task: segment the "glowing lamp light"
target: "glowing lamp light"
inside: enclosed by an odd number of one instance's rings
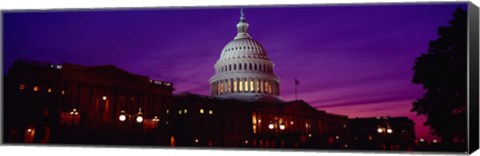
[[[104,95],[102,98],[103,101],[106,101],[107,99],[106,95],[105,97]]]
[[[137,116],[136,121],[139,123],[143,122],[143,117],[141,116]]]
[[[425,140],[422,138],[419,139],[420,142],[424,142]]]
[[[248,144],[248,140],[245,140],[245,144]]]
[[[290,124],[293,125],[294,123],[294,121],[291,121]]]
[[[312,137],[312,134],[308,134],[308,137]]]
[[[32,132],[32,129],[28,128],[30,129],[27,129],[28,134],[29,133]]]
[[[279,126],[280,130],[284,130],[285,129],[285,125],[282,124]]]
[[[338,140],[340,137],[338,136],[334,137]]]
[[[152,121],[157,122],[161,121],[160,120],[157,116],[153,116],[155,117],[152,119]]]
[[[122,114],[119,116],[119,120],[122,122],[126,120],[126,115]]]
[[[198,143],[199,141],[199,139],[195,139],[195,143]]]
[[[392,132],[393,134],[393,130],[389,128],[388,130],[387,128],[387,133],[391,134]]]
[[[274,125],[273,124],[269,124],[268,127],[270,129],[274,129]]]
[[[383,133],[383,129],[382,128],[378,128],[377,131],[379,133]]]
[[[434,143],[438,143],[439,142],[435,139],[431,141]]]

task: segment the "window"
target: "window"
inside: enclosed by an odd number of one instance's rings
[[[213,110],[209,110],[209,114],[212,115],[213,114]]]
[[[24,90],[26,87],[26,85],[24,84],[20,84],[19,87],[20,90]]]
[[[250,80],[250,91],[254,92],[252,91],[254,91],[254,87],[253,80]]]
[[[38,86],[34,86],[33,91],[38,92],[39,91],[39,87]]]
[[[259,80],[257,78],[255,85],[256,83],[256,91],[259,91],[260,90],[259,85]]]
[[[231,81],[227,81],[227,92],[231,92]]]
[[[63,90],[61,91],[62,95],[65,95],[65,91]]]
[[[179,110],[178,113],[180,116],[182,114],[182,110]]]
[[[187,114],[188,110],[186,109],[184,109],[184,114]]]
[[[233,69],[234,70],[238,70],[236,68],[236,64],[234,64]]]
[[[239,80],[239,92],[242,92],[243,90],[243,80]]]
[[[234,87],[233,85],[233,92],[237,92],[237,80],[234,80],[233,83]]]
[[[257,70],[257,64],[254,64],[254,70]]]
[[[166,112],[166,114],[169,114],[169,109],[167,109]]]
[[[239,64],[239,70],[242,70],[242,64]]]
[[[264,88],[264,92],[267,93],[268,93],[268,84],[269,86],[268,82],[265,82]]]
[[[249,91],[249,87],[248,80],[244,80],[245,90],[244,89],[245,92]]]
[[[271,95],[273,88],[272,90],[272,86],[273,85],[269,84],[269,89],[268,90]]]
[[[48,88],[47,92],[50,93],[52,92],[52,88]]]
[[[204,109],[200,109],[200,114],[204,114]]]

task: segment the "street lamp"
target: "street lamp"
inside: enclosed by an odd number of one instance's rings
[[[119,120],[122,122],[124,122],[126,119],[125,111],[123,110],[122,109],[119,117]]]
[[[279,133],[278,128],[281,131],[285,130],[285,125],[282,121],[282,119],[280,119],[280,121],[276,118],[275,117],[275,121],[270,121],[269,125],[268,123],[268,128],[272,130],[276,129],[275,130],[275,134],[277,142],[280,142],[279,139]],[[283,141],[281,141],[281,143],[279,143],[282,148],[283,146]]]
[[[74,126],[75,122],[74,122],[76,114],[77,116],[78,114],[78,110],[77,112],[76,108],[72,108],[74,109],[70,112],[70,115],[72,115],[72,126]]]
[[[127,116],[128,117],[130,121],[131,120],[133,119],[132,116],[135,116],[135,119],[137,123],[142,123],[143,121],[143,114],[141,110],[141,108],[140,106],[139,111],[138,110],[137,114],[133,115],[128,114],[124,111],[126,110],[121,110],[120,114],[118,120],[119,118],[119,121],[123,122],[127,120]],[[131,121],[130,122],[131,124]]]
[[[387,148],[387,134],[391,134],[393,133],[393,129],[390,128],[390,126],[384,127],[379,126],[377,129],[377,131],[380,135],[381,133],[383,137],[383,144],[385,147],[386,150]]]

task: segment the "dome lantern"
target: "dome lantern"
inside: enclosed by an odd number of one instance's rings
[[[233,39],[246,38],[251,38],[251,37],[248,33],[248,28],[249,24],[247,23],[245,17],[244,10],[242,7],[240,14],[241,14],[239,23],[236,25],[237,29],[237,36]]]

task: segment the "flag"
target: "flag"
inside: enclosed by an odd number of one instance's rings
[[[299,85],[299,81],[295,78],[295,85]]]

